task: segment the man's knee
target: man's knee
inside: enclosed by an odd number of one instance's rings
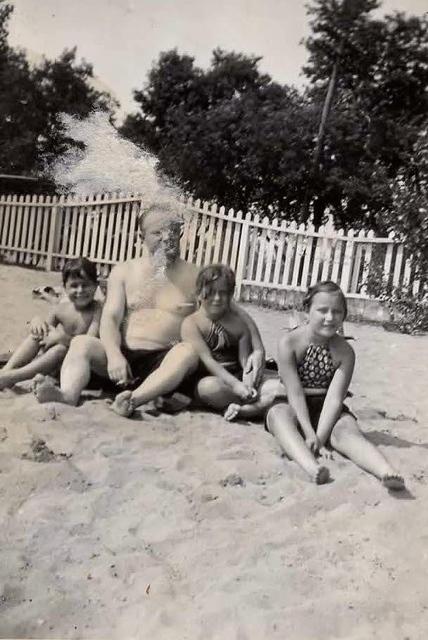
[[[174,359],[176,359],[178,365],[184,365],[189,368],[196,368],[199,361],[199,357],[197,353],[191,344],[183,342],[178,344],[173,347]]]

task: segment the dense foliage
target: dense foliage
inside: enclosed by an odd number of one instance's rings
[[[428,106],[426,87],[428,79],[428,24],[426,18],[407,17],[400,13],[380,19],[372,16],[379,3],[375,0],[313,0],[309,10],[312,33],[306,43],[310,57],[304,70],[310,84],[302,95],[289,86],[280,86],[258,70],[258,58],[215,50],[210,68],[204,71],[196,67],[192,58],[174,51],[163,53],[149,74],[147,84],[134,95],[140,108],[138,113],[127,117],[121,133],[157,153],[163,171],[189,192],[201,198],[240,208],[256,208],[272,215],[284,210],[288,218],[305,219],[312,211],[318,224],[329,209],[340,227],[371,227],[384,232],[384,209],[392,206],[394,181],[407,165]],[[314,152],[322,109],[334,68],[336,75],[330,112],[327,118],[319,161],[314,171]],[[310,207],[303,207],[309,197]]]
[[[15,50],[8,45],[8,20],[13,9],[11,5],[1,2],[0,8],[0,173],[38,175],[44,167],[52,158],[61,154],[70,141],[65,138],[59,116],[62,112],[86,116],[95,108],[111,111],[113,106],[108,95],[94,89],[91,83],[93,76],[92,66],[86,62],[76,63],[76,49],[66,51],[56,60],[52,61],[45,59],[42,64],[35,66],[30,65],[24,52]]]

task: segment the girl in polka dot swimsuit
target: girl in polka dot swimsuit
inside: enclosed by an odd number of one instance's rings
[[[355,355],[352,348],[343,336],[338,333],[347,315],[346,298],[338,285],[330,281],[323,281],[310,288],[304,300],[304,306],[308,316],[307,323],[285,334],[279,342],[279,367],[280,379],[267,379],[262,383],[257,400],[251,404],[243,405],[231,404],[226,411],[225,417],[230,420],[239,416],[250,418],[259,415],[263,408],[267,412],[265,424],[268,431],[276,437],[287,456],[301,466],[317,484],[327,483],[330,478],[329,470],[324,464],[320,464],[320,457],[328,457],[325,446],[329,446],[381,480],[386,488],[396,490],[404,489],[404,482],[381,453],[360,431],[355,417],[344,403],[354,370]]]
[[[328,468],[319,462],[319,456],[324,453],[326,444],[380,479],[387,489],[404,489],[404,482],[376,447],[368,441],[360,430],[355,417],[343,402],[347,394],[354,368],[355,358],[354,351],[345,338],[338,333],[346,316],[347,310],[346,299],[339,286],[332,282],[326,281],[317,284],[308,291],[304,303],[308,316],[307,324],[297,328],[282,337],[279,344],[279,372],[286,391],[286,397],[277,397],[267,414],[266,421],[267,428],[278,440],[288,457],[295,461],[319,484],[328,482],[330,477]]]

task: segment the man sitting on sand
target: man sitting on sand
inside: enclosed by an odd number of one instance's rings
[[[56,387],[51,379],[39,375],[34,385],[34,392],[39,402],[57,401],[77,406],[82,390],[88,385],[92,372],[109,379],[124,390],[116,396],[112,407],[119,415],[130,416],[136,407],[176,390],[187,376],[197,370],[198,356],[191,345],[180,342],[181,321],[195,310],[195,284],[199,268],[182,260],[179,256],[182,219],[170,203],[152,205],[140,218],[140,226],[145,248],[142,257],[114,266],[109,278],[107,296],[101,317],[100,338],[81,336],[74,338],[61,368],[60,387]],[[253,385],[257,387],[264,365],[264,348],[255,323],[245,312],[235,307],[250,331],[253,350],[247,362],[247,371],[253,379]],[[136,382],[140,383],[132,391],[126,388]]]

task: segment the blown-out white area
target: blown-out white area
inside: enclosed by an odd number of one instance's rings
[[[83,150],[72,147],[54,163],[50,170],[51,177],[58,187],[71,191],[78,196],[101,193],[120,192],[127,194],[142,194],[148,204],[157,201],[173,200],[179,196],[178,191],[160,179],[156,170],[156,157],[120,136],[105,112],[98,111],[83,119],[63,114],[62,119],[67,137],[84,144]]]

